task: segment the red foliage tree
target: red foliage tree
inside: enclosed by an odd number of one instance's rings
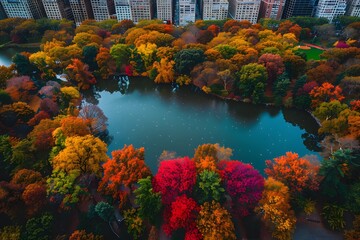
[[[168,209],[169,213],[165,215],[165,223],[163,226],[164,231],[167,235],[171,235],[173,231],[180,229],[190,230],[196,223],[195,222],[200,208],[195,201],[191,198],[189,198],[185,195],[181,195],[175,199],[175,201],[171,203],[170,209]]]
[[[70,64],[66,67],[66,71],[67,70],[71,80],[77,83],[79,88],[82,89],[89,89],[91,85],[95,84],[96,80],[92,73],[89,70],[89,66],[78,59],[73,59],[71,64]]]
[[[187,157],[163,161],[160,164],[158,171],[153,180],[154,192],[161,192],[162,202],[167,205],[174,201],[175,198],[180,195],[184,194],[191,193],[196,181],[196,171],[195,162],[191,160]]]
[[[47,113],[51,116],[56,116],[58,114],[59,110],[58,104],[53,101],[53,100],[49,98],[46,98],[42,100],[40,104],[40,109],[41,111],[45,111]]]
[[[42,183],[38,182],[27,185],[23,193],[22,194],[22,198],[24,202],[27,207],[27,211],[29,215],[33,215],[37,213],[46,205],[47,201],[46,194],[47,194],[46,189],[46,185]]]
[[[321,103],[325,102],[329,102],[335,100],[337,100],[341,102],[345,98],[342,94],[342,89],[338,86],[334,86],[330,83],[326,82],[320,86],[313,88],[311,92],[310,91],[310,96],[312,100],[312,107],[314,108],[318,107]]]
[[[31,99],[31,94],[35,92],[33,91],[37,89],[33,81],[32,82],[29,76],[21,76],[19,77],[15,77],[8,80],[7,81],[7,87],[5,91],[10,95],[14,102],[15,101],[20,101],[27,102]]]
[[[41,120],[45,119],[49,119],[50,117],[50,116],[47,112],[43,111],[41,111],[37,113],[34,117],[30,119],[27,123],[29,126],[34,126],[40,123]]]
[[[261,198],[264,187],[264,179],[257,170],[256,170],[249,164],[245,164],[239,161],[234,160],[230,161],[224,160],[219,162],[218,167],[221,177],[225,184],[225,188],[227,192],[232,198],[232,202],[235,212],[242,216],[247,216],[253,208],[254,209],[258,202]]]
[[[351,107],[351,111],[352,110],[360,112],[360,100],[354,100],[350,102]]]
[[[261,56],[258,61],[258,63],[262,64],[266,67],[268,75],[268,82],[269,86],[276,80],[277,76],[283,73],[285,69],[283,61],[280,55],[268,53],[262,55]]]

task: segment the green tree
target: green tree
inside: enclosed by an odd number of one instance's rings
[[[109,222],[113,220],[114,218],[114,207],[109,204],[105,202],[99,202],[95,207],[95,211],[99,216],[102,219],[107,222]]]
[[[345,104],[340,103],[338,100],[336,100],[329,102],[325,102],[321,103],[319,107],[315,109],[314,114],[320,121],[329,120],[333,119],[338,117],[339,113],[348,108],[349,107]]]
[[[184,49],[180,51],[176,54],[174,58],[176,71],[180,74],[184,74],[189,75],[194,66],[204,61],[205,59],[203,50],[195,48],[192,48],[188,49]]]
[[[247,65],[243,66],[238,74],[239,80],[238,85],[243,97],[253,97],[255,92],[259,92],[259,88],[262,86],[257,84],[261,82],[265,86],[267,78],[267,71],[265,67],[263,65],[255,63],[252,63]]]
[[[113,45],[110,50],[110,55],[112,56],[116,63],[117,67],[121,67],[123,64],[127,64],[131,55],[131,51],[129,46],[125,44],[119,44],[121,43],[114,45]]]
[[[224,189],[221,185],[221,180],[220,176],[216,173],[212,171],[207,170],[203,170],[197,177],[196,185],[195,186],[195,190],[196,198],[200,204],[202,204],[206,202],[210,202],[213,200],[219,202],[223,199],[225,190]]]
[[[98,48],[95,46],[86,46],[82,48],[82,53],[84,57],[84,63],[88,64],[91,70],[97,69],[96,57],[98,53]]]
[[[25,231],[25,239],[28,240],[49,240],[51,236],[54,218],[53,217],[50,213],[45,213],[44,215],[37,217],[29,219],[26,224]]]

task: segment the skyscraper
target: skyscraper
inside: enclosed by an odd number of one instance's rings
[[[202,0],[202,19],[205,20],[222,20],[227,18],[228,14],[229,3],[228,0]]]
[[[46,17],[44,8],[43,7],[41,0],[0,0],[1,3],[8,18],[14,18],[18,17],[21,18],[25,18],[32,19],[30,18],[38,19],[44,17]]]
[[[256,23],[257,22],[260,6],[261,0],[229,0],[229,13],[230,17],[236,20],[248,20],[252,23]]]
[[[115,13],[114,2],[113,0],[90,0],[94,17],[94,18],[96,21],[100,21],[108,19],[110,19],[110,16]]]
[[[49,19],[55,19],[60,20],[64,18],[71,19],[73,19],[71,10],[69,6],[66,6],[64,1],[62,0],[42,0],[43,5],[47,16]]]
[[[152,8],[152,1],[150,0],[130,0],[130,5],[132,17],[133,22],[137,23],[141,20],[148,20],[152,19],[153,15]]]
[[[343,15],[345,14],[346,6],[346,1],[344,0],[319,0],[318,4],[316,8],[315,16],[318,17],[322,17],[326,18],[331,22],[338,16]]]
[[[287,0],[285,4],[282,18],[289,18],[293,16],[312,16],[314,8],[315,0]]]
[[[196,0],[177,0],[176,2],[176,6],[177,5],[175,10],[176,12],[176,24],[183,26],[191,22],[195,22]]]
[[[115,8],[117,20],[119,21],[123,20],[128,19],[132,20],[132,16],[130,4],[130,0],[115,0]]]
[[[350,16],[353,16],[360,17],[360,0],[352,0],[348,1],[348,8],[346,14]]]
[[[262,0],[261,3],[259,15],[259,18],[269,18],[279,20],[281,19],[283,13],[284,7],[286,0]]]
[[[157,20],[158,19],[160,19],[166,21],[171,20],[169,21],[173,22],[173,1],[171,0],[156,0]]]
[[[70,0],[70,4],[73,14],[76,25],[79,26],[81,23],[82,22],[87,19],[93,19],[93,15],[91,6],[89,0]]]
[[[0,1],[0,20],[3,19],[7,18],[4,8],[3,9],[2,5]]]

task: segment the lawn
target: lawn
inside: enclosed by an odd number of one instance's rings
[[[325,51],[316,48],[312,48],[312,46],[309,50],[303,49],[298,49],[299,52],[304,52],[306,54],[307,58],[307,60],[320,60],[320,54],[321,54]]]

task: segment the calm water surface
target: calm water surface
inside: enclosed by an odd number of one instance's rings
[[[109,146],[109,153],[114,150],[122,148],[124,144],[132,144],[137,147],[145,146],[145,158],[152,171],[156,172],[159,157],[163,150],[176,152],[178,156],[193,156],[194,150],[198,145],[206,143],[216,143],[233,149],[233,159],[253,164],[254,167],[262,171],[265,166],[264,161],[284,154],[288,151],[298,152],[300,156],[317,154],[317,132],[318,126],[308,113],[301,111],[262,106],[221,100],[198,91],[194,93],[194,89],[190,87],[184,87],[175,92],[171,92],[171,87],[167,85],[156,85],[147,79],[131,79],[129,88],[125,94],[120,93],[116,82],[110,81],[103,81],[98,87],[96,94],[85,95],[86,101],[97,104],[109,119],[109,130],[114,139]]]

